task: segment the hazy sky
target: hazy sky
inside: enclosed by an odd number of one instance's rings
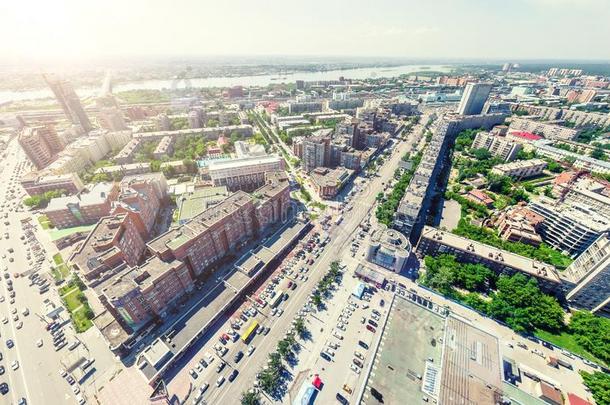
[[[272,0],[0,0],[0,55],[11,57],[25,56],[43,60],[49,57],[68,58],[88,58],[98,56],[137,55],[299,55],[382,56],[416,58],[475,58],[492,59],[513,58],[610,59],[610,0]]]

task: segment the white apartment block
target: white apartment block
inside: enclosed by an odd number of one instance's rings
[[[214,186],[226,186],[230,191],[239,190],[253,190],[260,187],[265,182],[265,173],[273,171],[283,171],[285,167],[285,161],[279,156],[275,154],[266,156],[258,156],[224,160],[215,160],[211,161],[208,167],[209,173]]]
[[[511,131],[524,131],[544,136],[545,138],[552,139],[572,140],[576,138],[579,132],[580,131],[574,129],[532,120],[520,118],[512,118],[509,127]]]
[[[574,285],[574,288],[570,290],[566,296],[569,303],[575,307],[588,310],[599,315],[610,317],[610,239],[607,234],[603,234],[584,251],[565,271],[563,275],[568,282]]]
[[[557,203],[545,197],[542,197],[530,203],[530,208],[536,213],[542,216],[544,220],[541,225],[540,233],[544,241],[553,247],[561,251],[565,252],[572,257],[576,257],[584,251],[603,233],[610,230],[610,220],[588,207],[562,203]]]
[[[610,218],[610,197],[604,194],[607,191],[605,185],[591,178],[581,178],[572,186],[566,191],[563,197],[564,202],[574,205],[588,206],[600,214]]]
[[[515,159],[522,147],[519,143],[506,139],[505,137],[495,136],[487,132],[478,132],[472,145],[472,149],[487,149],[492,155],[500,158],[506,162],[509,162]]]
[[[610,162],[595,159],[585,155],[568,151],[552,146],[550,141],[546,140],[540,140],[533,143],[538,155],[548,157],[554,160],[574,159],[574,163],[573,166],[579,169],[585,170],[596,173],[606,174],[610,174]]]
[[[545,168],[546,168],[547,164],[543,159],[532,159],[530,160],[518,161],[497,165],[492,168],[491,172],[495,174],[507,176],[520,179],[532,177],[536,176],[542,173]]]

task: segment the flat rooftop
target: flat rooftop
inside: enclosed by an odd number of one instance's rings
[[[370,394],[370,388],[374,388],[381,393],[385,404],[423,404],[423,397],[430,397],[422,391],[422,380],[425,374],[426,367],[430,364],[438,368],[441,364],[442,354],[442,340],[444,336],[444,318],[406,299],[396,295],[393,301],[388,320],[382,336],[382,342],[375,358],[373,370],[368,380],[363,400],[368,405],[380,403]],[[432,358],[432,362],[427,361]]]
[[[86,239],[72,255],[69,261],[75,263],[84,275],[98,268],[102,265],[102,258],[106,255],[111,254],[115,254],[116,247],[109,245],[118,235],[121,230],[121,225],[127,217],[127,213],[119,215],[101,218],[100,220],[90,233]],[[109,248],[104,249],[105,245]]]
[[[444,345],[444,349],[439,403],[448,404],[494,405],[499,403],[502,393],[501,363],[497,338],[457,318],[451,316],[447,318]]]
[[[562,282],[561,281],[554,267],[548,264],[540,262],[482,243],[428,226],[425,226],[422,233],[421,239],[429,239],[446,246],[493,261],[505,266],[509,266],[519,271],[535,277],[558,283]]]
[[[184,194],[180,197],[178,222],[183,223],[195,217],[212,206],[224,200],[229,194],[226,186],[221,186],[217,187],[209,187],[198,189]]]
[[[275,154],[270,155],[262,156],[251,156],[239,158],[223,160],[219,159],[210,161],[208,167],[210,172],[228,169],[236,169],[245,167],[261,165],[266,164],[276,163],[280,162],[283,158]]]

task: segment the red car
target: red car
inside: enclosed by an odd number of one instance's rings
[[[376,329],[372,326],[368,324],[367,323],[366,327],[368,330],[374,333],[376,332]]]
[[[287,285],[287,288],[291,288],[293,284],[292,280],[291,282],[290,280]]]

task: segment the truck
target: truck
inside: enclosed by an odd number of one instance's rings
[[[335,225],[339,225],[343,220],[343,215],[339,215],[336,219],[335,221]]]
[[[557,364],[568,369],[572,370],[573,368],[572,364],[566,361],[559,358],[557,358]]]

